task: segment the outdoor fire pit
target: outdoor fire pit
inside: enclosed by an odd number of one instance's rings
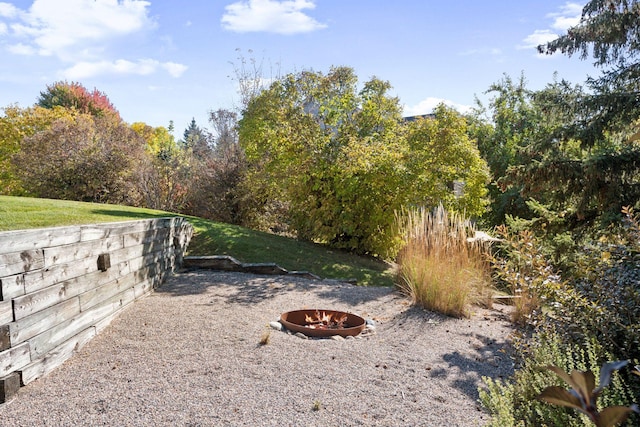
[[[340,311],[330,310],[306,309],[286,312],[281,315],[280,322],[283,326],[292,331],[301,333],[310,337],[329,337],[334,335],[347,336],[355,336],[361,333],[365,327],[366,323],[365,319],[357,315]]]

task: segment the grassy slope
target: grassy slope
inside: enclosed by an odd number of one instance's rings
[[[392,285],[391,274],[386,264],[365,257],[361,257],[309,243],[222,223],[217,223],[194,217],[187,217],[195,229],[195,235],[189,247],[189,255],[229,255],[243,262],[274,262],[288,270],[302,270],[311,272],[325,278],[355,278],[362,285]],[[0,231],[105,222],[122,221],[176,215],[167,212],[122,206],[56,200],[0,196]]]

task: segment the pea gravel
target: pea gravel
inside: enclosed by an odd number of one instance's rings
[[[406,298],[390,288],[360,287],[348,284],[283,276],[267,276],[198,270],[176,274],[148,297],[127,308],[112,324],[52,373],[21,388],[15,398],[0,406],[0,425],[17,426],[444,426],[483,426],[489,418],[479,405],[477,389],[483,376],[496,377],[510,375],[513,366],[505,353],[511,331],[505,306],[476,310],[471,319],[453,319],[412,307]],[[348,340],[304,339],[268,327],[282,312],[305,308],[333,309],[352,312],[376,322],[376,333]]]

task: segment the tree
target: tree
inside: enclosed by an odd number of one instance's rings
[[[145,164],[145,142],[125,124],[112,116],[94,117],[88,114],[78,114],[62,117],[54,121],[49,127],[23,139],[18,153],[12,157],[12,162],[25,190],[30,194],[39,197],[107,203],[117,203],[133,205],[141,205],[141,195],[138,189],[137,171],[141,165]]]
[[[245,215],[246,211],[245,206],[253,204],[248,198],[249,194],[243,185],[246,171],[246,160],[243,151],[238,143],[237,124],[237,113],[227,110],[220,109],[210,112],[209,121],[213,129],[213,148],[209,157],[200,163],[199,170],[191,185],[192,194],[189,200],[189,208],[193,214],[228,223],[248,225]]]
[[[584,6],[580,23],[559,38],[538,48],[541,53],[551,54],[558,52],[571,56],[578,53],[582,59],[593,56],[595,65],[604,69],[600,78],[588,80],[589,92],[574,98],[576,107],[570,108],[576,113],[565,126],[559,127],[555,133],[541,148],[548,150],[552,141],[575,141],[588,156],[576,159],[556,159],[548,158],[520,174],[520,178],[534,186],[538,183],[553,182],[564,189],[564,197],[570,196],[576,199],[578,218],[586,220],[618,213],[624,204],[637,204],[640,199],[640,146],[638,142],[638,126],[640,122],[640,64],[638,57],[640,50],[640,5],[638,1],[620,0],[592,0]]]
[[[477,139],[478,147],[483,157],[487,162],[491,172],[492,181],[488,187],[491,200],[491,209],[487,216],[491,225],[497,225],[503,223],[507,214],[523,217],[530,217],[531,213],[527,209],[521,194],[521,185],[511,185],[506,187],[503,182],[508,168],[523,163],[519,152],[520,148],[529,144],[541,121],[541,117],[532,104],[532,92],[526,88],[526,81],[523,74],[516,82],[508,76],[504,76],[499,82],[492,84],[486,92],[493,95],[486,108],[478,100],[478,108],[471,120],[471,136]],[[488,122],[482,117],[485,113],[489,115]]]
[[[203,158],[208,156],[211,154],[211,150],[209,146],[208,137],[205,133],[196,123],[195,118],[193,118],[189,126],[185,129],[181,143],[184,148],[192,150],[194,155],[199,158]]]
[[[86,113],[95,116],[114,115],[119,121],[120,117],[118,112],[105,94],[94,88],[93,91],[89,91],[79,83],[73,82],[60,81],[46,87],[46,91],[41,92],[36,104],[41,107],[46,108],[52,108],[58,106],[77,110],[82,113]]]
[[[164,127],[153,127],[141,122],[136,122],[130,126],[145,142],[146,151],[149,156],[149,160],[139,172],[138,178],[146,207],[182,213],[186,206],[192,177],[198,173],[194,169],[195,162],[191,148],[181,149],[168,129]]]
[[[24,109],[14,106],[8,106],[3,109],[0,118],[0,193],[7,195],[23,195],[23,186],[11,160],[20,150],[22,140],[47,129],[58,119],[66,117],[70,118],[76,116],[77,113],[62,107],[56,107],[49,109],[37,106]]]
[[[488,204],[487,187],[490,177],[488,165],[481,157],[476,141],[469,137],[467,120],[453,109],[441,104],[434,110],[434,118],[420,119],[408,124],[408,142],[410,149],[408,164],[412,177],[410,184],[415,187],[411,193],[419,197],[411,204],[422,206],[437,206],[441,204],[449,210],[477,217],[483,215]]]
[[[395,213],[412,204],[431,203],[437,205],[439,197],[447,192],[452,195],[451,180],[469,181],[467,196],[456,202],[453,196],[446,200],[477,213],[484,193],[476,185],[475,179],[452,166],[445,174],[427,174],[425,162],[437,152],[428,150],[434,146],[440,149],[451,143],[453,147],[440,157],[448,162],[457,162],[472,152],[460,147],[471,143],[465,133],[464,120],[443,108],[441,112],[442,123],[462,125],[463,133],[434,128],[433,132],[422,131],[431,127],[422,123],[411,130],[404,124],[398,99],[389,95],[391,84],[373,77],[358,91],[356,74],[349,67],[336,67],[325,74],[309,71],[288,75],[276,81],[250,102],[239,124],[240,143],[249,161],[248,180],[264,199],[277,202],[286,209],[284,220],[300,238],[324,242],[337,247],[384,257],[393,256],[398,242],[393,227]],[[433,141],[443,141],[441,145],[426,142],[429,137]],[[414,185],[417,181],[430,184],[426,187]],[[445,187],[444,191],[437,193],[428,191]],[[471,167],[469,163],[462,161],[463,167]],[[475,156],[481,162],[476,149]]]

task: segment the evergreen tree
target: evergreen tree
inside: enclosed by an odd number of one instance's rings
[[[558,52],[571,56],[578,53],[583,60],[592,54],[595,65],[604,69],[600,78],[587,80],[588,91],[571,91],[558,85],[550,87],[539,95],[539,102],[564,120],[564,125],[556,127],[550,135],[528,148],[532,162],[526,167],[516,171],[519,181],[527,183],[528,189],[546,189],[547,194],[573,203],[577,219],[582,221],[619,213],[623,206],[637,204],[640,199],[640,145],[637,140],[640,114],[640,64],[638,57],[640,50],[640,2],[624,0],[592,0],[585,5],[579,24],[554,41],[538,47],[541,53],[552,54]],[[575,147],[571,152],[559,151],[558,147]]]
[[[206,133],[196,124],[195,118],[193,118],[189,125],[184,131],[182,144],[186,148],[192,149],[195,156],[201,158],[207,157],[210,153],[210,149]]]

